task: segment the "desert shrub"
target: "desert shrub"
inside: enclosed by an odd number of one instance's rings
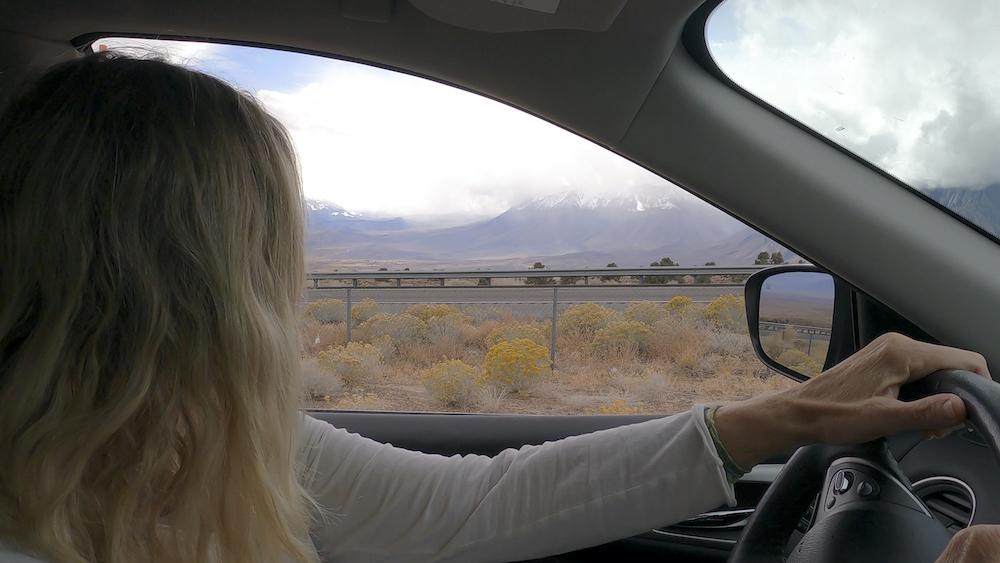
[[[380,357],[380,350],[369,344],[364,344],[357,342],[351,342],[344,346],[339,346],[320,353],[317,358],[316,363],[318,367],[339,377],[344,387],[348,389],[362,387],[377,373]]]
[[[453,314],[460,314],[459,310],[455,307],[451,305],[431,303],[419,303],[407,308],[406,313],[418,318],[426,323],[431,319],[437,317],[442,317]]]
[[[351,314],[352,320],[356,323],[361,323],[368,320],[377,312],[379,305],[372,298],[364,298],[362,301],[352,304]]]
[[[316,400],[329,400],[330,397],[338,395],[342,392],[343,385],[340,379],[335,375],[325,370],[320,369],[313,362],[302,362],[302,369],[303,382],[307,397]]]
[[[570,307],[559,316],[558,325],[559,330],[563,332],[576,333],[593,336],[596,331],[606,326],[619,318],[619,313],[609,308],[593,303],[586,303]]]
[[[500,342],[490,348],[484,360],[482,378],[483,384],[491,384],[522,394],[529,392],[537,383],[551,372],[548,349],[528,339],[523,338]]]
[[[388,361],[394,358],[399,351],[389,335],[384,335],[382,336],[371,340],[370,344],[376,348],[379,351],[382,361]]]
[[[665,304],[665,308],[670,315],[686,319],[691,317],[695,309],[695,305],[692,299],[686,296],[675,296],[670,301]]]
[[[407,313],[396,315],[385,313],[377,313],[358,327],[367,334],[369,339],[373,341],[387,336],[395,346],[402,346],[422,340],[425,336],[427,327],[425,322],[418,318]]]
[[[500,386],[489,384],[491,385],[481,385],[477,394],[477,402],[481,412],[498,412],[503,402],[507,395],[507,390]]]
[[[798,350],[794,349],[788,349],[775,359],[777,363],[790,368],[805,375],[812,376],[819,374],[822,370],[822,366],[817,360]]]
[[[599,407],[598,413],[602,415],[627,415],[644,414],[644,410],[639,407],[630,407],[624,399],[618,399],[608,405]]]
[[[307,305],[304,310],[304,321],[309,322],[325,323],[342,322],[346,321],[346,308],[344,302],[338,299],[327,298],[318,300]]]
[[[332,408],[342,410],[385,410],[388,406],[387,402],[374,392],[353,391],[345,394]]]
[[[710,327],[734,331],[746,331],[746,316],[744,299],[731,294],[724,294],[715,299],[702,309],[702,314],[706,322]]]
[[[529,339],[536,343],[541,344],[544,337],[543,331],[537,328],[515,322],[512,324],[505,324],[496,328],[486,337],[485,342],[489,349],[500,342],[518,339]]]
[[[426,338],[433,344],[437,344],[445,342],[457,342],[462,335],[462,331],[465,317],[455,308],[453,311],[441,316],[432,316],[427,321]]]
[[[635,321],[644,323],[648,325],[653,325],[667,316],[668,312],[666,308],[663,304],[645,301],[639,302],[631,302],[625,313],[625,319],[629,321]]]
[[[301,342],[301,349],[307,356],[313,356],[319,352],[327,349],[332,346],[341,345],[346,342],[346,326],[343,324],[324,324],[313,321],[302,327],[300,332]]]
[[[652,327],[646,323],[642,322],[629,320],[612,323],[603,328],[596,331],[592,346],[595,351],[604,354],[618,352],[631,352],[648,353],[651,338],[653,334]]]
[[[476,402],[478,392],[480,387],[477,369],[459,360],[448,360],[436,364],[422,373],[420,380],[431,396],[447,407],[466,407]]]
[[[752,343],[748,334],[724,331],[706,331],[705,338],[709,352],[725,355],[753,355],[753,350]]]

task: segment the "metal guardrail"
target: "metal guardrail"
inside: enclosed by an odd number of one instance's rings
[[[564,278],[569,277],[582,278],[585,285],[589,285],[590,278],[613,277],[631,277],[638,278],[640,284],[645,284],[647,277],[715,275],[750,275],[769,266],[703,266],[701,267],[661,267],[627,268],[559,269],[489,270],[435,271],[419,271],[329,272],[314,272],[307,274],[307,279],[312,281],[313,288],[318,289],[320,280],[351,281],[353,287],[358,287],[358,280],[396,280],[397,286],[401,286],[404,279],[438,279],[442,287],[447,279],[478,279],[485,280],[485,285],[491,285],[493,278]]]
[[[832,328],[810,326],[758,321],[759,331],[764,332],[781,332],[789,327],[795,330],[797,334],[808,340],[806,355],[812,355],[812,351],[814,339],[818,337],[818,341],[824,341],[829,342],[832,335]]]
[[[832,328],[810,326],[768,322],[760,321],[758,324],[761,331],[779,332],[785,330],[785,328],[790,327],[800,334],[827,336],[831,336],[832,332]]]
[[[637,277],[642,285],[647,277],[717,275],[750,275],[769,266],[754,266],[732,267],[706,266],[692,268],[674,267],[625,268],[577,269],[476,270],[472,271],[402,271],[310,273],[306,276],[317,290],[319,280],[349,280],[354,283],[346,288],[346,319],[352,319],[352,309],[353,301],[350,287],[358,287],[358,280],[364,279],[385,280],[396,280],[399,287],[402,279],[440,279],[443,287],[445,279],[486,279],[488,287],[492,278],[555,278],[568,277],[583,278],[585,285],[592,277]],[[551,310],[550,361],[555,367],[555,353],[556,333],[559,301],[559,289],[568,286],[552,285]],[[353,322],[346,322],[346,341],[351,342]],[[505,290],[510,286],[502,286]]]

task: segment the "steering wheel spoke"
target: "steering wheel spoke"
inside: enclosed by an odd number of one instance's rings
[[[811,445],[801,448],[793,455],[760,501],[730,558],[729,563],[783,563],[790,536],[815,498],[816,504],[810,528],[787,557],[788,563],[829,563],[845,561],[868,563],[894,561],[920,563],[933,563],[952,536],[915,495],[906,476],[902,473],[884,438],[869,443],[850,446]],[[953,393],[965,400],[970,419],[984,437],[996,456],[1000,456],[1000,385],[975,374],[945,369],[901,389],[901,398],[910,400],[938,393]]]

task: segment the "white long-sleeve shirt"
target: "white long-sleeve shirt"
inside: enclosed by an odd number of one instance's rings
[[[306,416],[298,459],[304,484],[329,514],[312,532],[312,540],[324,561],[343,563],[452,561],[475,562],[524,560],[574,550],[642,533],[689,517],[724,504],[735,505],[735,498],[704,421],[702,405],[690,411],[664,418],[502,452],[493,458],[475,455],[445,457],[409,451],[353,434]],[[0,543],[0,563],[43,563],[36,559],[7,550]]]

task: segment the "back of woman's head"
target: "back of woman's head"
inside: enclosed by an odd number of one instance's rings
[[[306,538],[307,502],[292,469],[298,418],[296,319],[303,281],[301,198],[293,151],[285,130],[250,98],[211,77],[152,60],[133,60],[103,54],[56,66],[10,104],[0,116],[0,522],[0,539],[51,559],[63,561],[218,560],[258,561],[310,557]]]

